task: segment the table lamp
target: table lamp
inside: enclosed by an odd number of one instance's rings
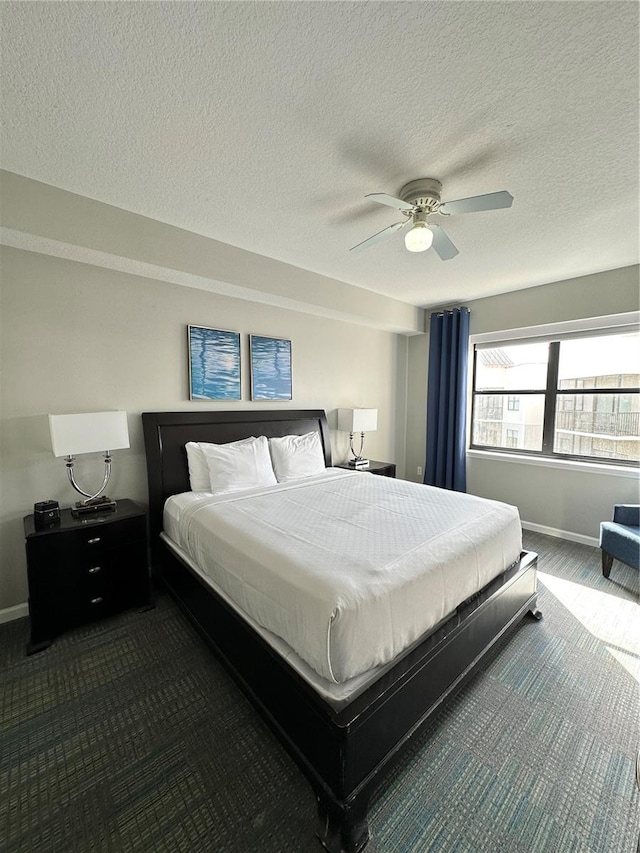
[[[353,458],[348,461],[349,466],[356,468],[367,467],[369,464],[369,460],[363,457],[364,436],[365,432],[376,431],[377,427],[377,409],[351,408],[353,409],[338,409],[338,429],[350,433],[350,447]],[[355,432],[360,432],[360,446],[359,451],[356,455],[353,444],[353,438]]]
[[[72,516],[77,517],[96,512],[114,511],[117,503],[101,493],[106,489],[111,473],[111,450],[130,448],[126,412],[122,411],[108,411],[92,413],[57,415],[49,415],[49,424],[53,454],[57,457],[65,457],[68,477],[73,488],[85,497],[85,501],[79,501],[71,508]],[[96,452],[104,452],[104,477],[101,487],[94,493],[84,491],[76,481],[73,469],[76,455]]]

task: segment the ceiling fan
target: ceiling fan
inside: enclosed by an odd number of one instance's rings
[[[408,250],[414,252],[426,251],[432,246],[442,260],[449,260],[459,253],[457,248],[442,228],[428,219],[435,214],[449,215],[512,207],[513,198],[508,191],[500,191],[441,203],[442,183],[434,178],[422,178],[408,183],[400,189],[399,198],[383,193],[372,193],[364,196],[378,203],[398,209],[403,213],[405,219],[391,225],[352,247],[349,251],[359,251],[375,244],[411,224],[412,228],[405,234],[405,245]]]

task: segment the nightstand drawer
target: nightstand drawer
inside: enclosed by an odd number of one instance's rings
[[[49,554],[49,563],[39,565],[36,569],[29,563],[29,574],[31,594],[31,600],[48,599],[57,600],[62,597],[68,596],[75,591],[91,593],[95,591],[99,592],[107,585],[127,585],[129,579],[140,574],[138,566],[146,565],[146,538],[111,548],[102,548],[88,553],[82,552],[79,558],[70,553],[61,552],[53,556]],[[37,574],[37,579],[32,576]]]
[[[86,595],[74,595],[66,599],[59,600],[58,605],[60,612],[64,617],[65,627],[70,626],[97,619],[116,613],[122,608],[118,596],[110,590],[100,594]]]
[[[99,618],[108,614],[116,613],[124,609],[145,604],[148,600],[148,579],[139,573],[132,576],[129,583],[123,578],[113,573],[102,575],[99,580],[95,576],[87,583],[67,591],[60,590],[56,600],[56,608],[64,615],[67,624],[74,624]]]
[[[84,527],[66,532],[64,536],[38,537],[28,541],[29,556],[33,555],[36,560],[45,559],[50,563],[54,561],[77,562],[89,563],[105,559],[105,555],[115,549],[127,548],[130,543],[146,539],[146,520],[142,517]]]

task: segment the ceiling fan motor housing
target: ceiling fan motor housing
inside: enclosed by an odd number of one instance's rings
[[[431,213],[436,212],[441,203],[441,196],[442,186],[441,182],[435,179],[427,178],[422,178],[410,182],[401,188],[399,198],[403,201],[412,205],[427,213]]]

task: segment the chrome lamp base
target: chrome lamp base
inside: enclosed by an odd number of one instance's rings
[[[364,432],[361,432],[360,437],[360,448],[358,453],[355,451],[353,442],[354,434],[352,431],[350,434],[350,448],[353,458],[347,461],[350,468],[365,468],[369,466],[369,460],[362,456],[362,452],[364,444]]]
[[[349,467],[356,468],[365,468],[369,466],[369,460],[362,457],[358,457],[348,460]]]
[[[71,507],[71,511],[72,517],[77,518],[105,512],[111,512],[116,510],[117,502],[104,495],[87,501],[78,501],[75,505]]]
[[[116,509],[116,502],[105,495],[102,494],[109,481],[111,473],[111,456],[110,451],[105,451],[104,456],[104,463],[105,469],[103,482],[99,490],[92,494],[83,490],[76,482],[73,469],[75,460],[73,456],[66,457],[66,465],[69,481],[76,491],[85,496],[86,500],[76,502],[75,506],[71,506],[71,511],[72,517],[76,518],[86,516],[92,514],[113,511]]]

